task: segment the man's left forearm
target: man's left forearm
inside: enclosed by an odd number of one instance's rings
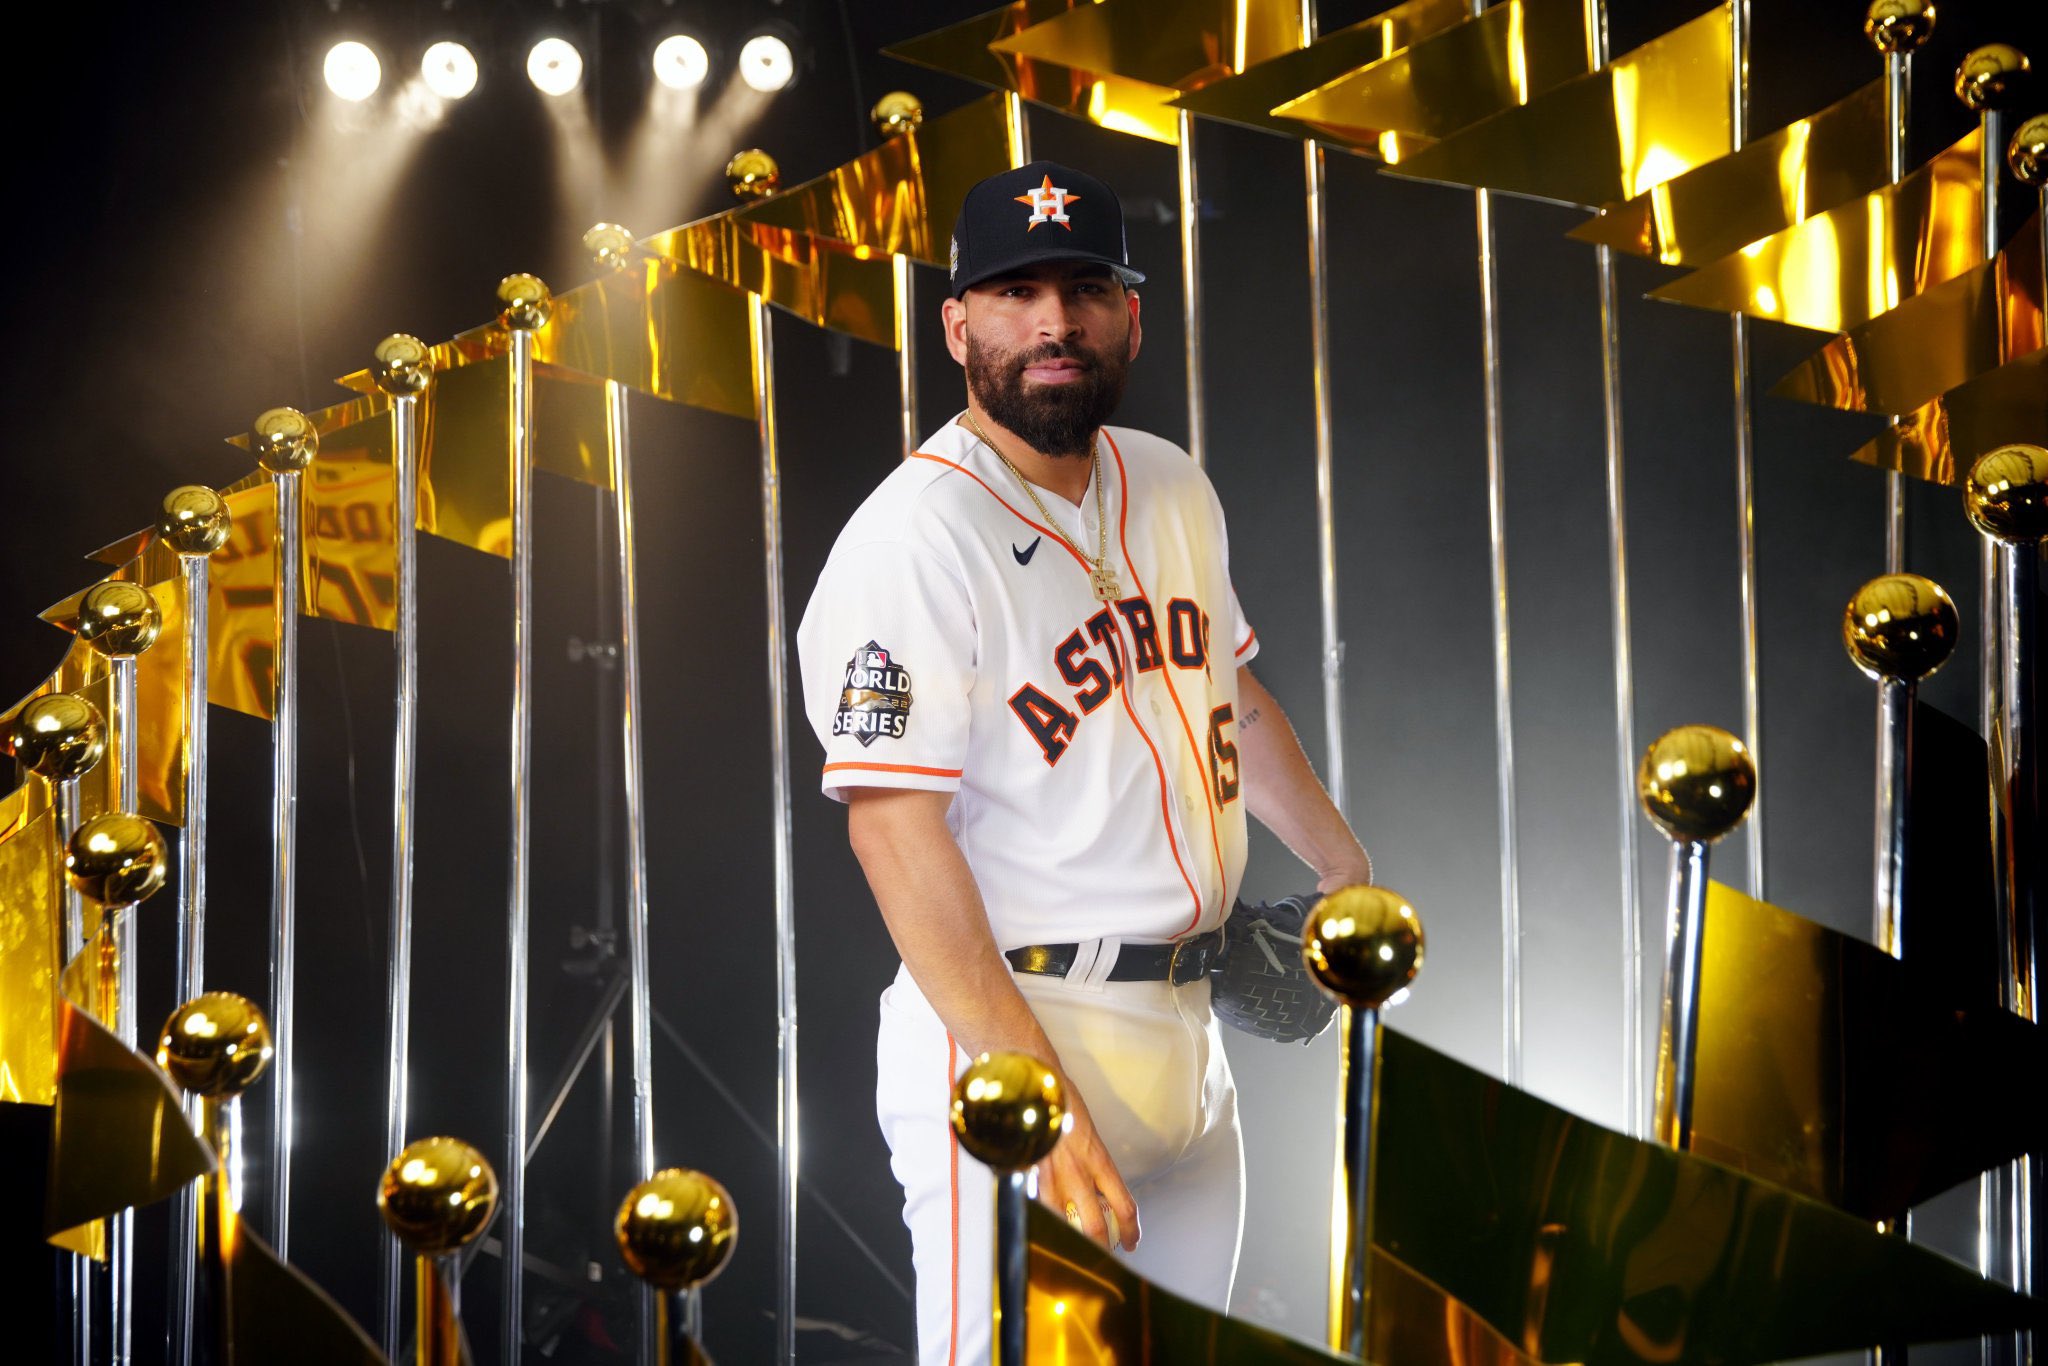
[[[1238,670],[1238,742],[1240,777],[1248,810],[1317,873],[1319,891],[1372,880],[1372,861],[1316,776],[1281,706],[1245,666]]]

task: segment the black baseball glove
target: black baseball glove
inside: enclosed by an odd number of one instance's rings
[[[1247,1033],[1277,1042],[1309,1042],[1322,1033],[1336,1014],[1337,1003],[1308,973],[1301,950],[1303,924],[1320,896],[1289,896],[1271,904],[1237,902],[1224,927],[1225,943],[1211,972],[1213,1010],[1222,1020]]]

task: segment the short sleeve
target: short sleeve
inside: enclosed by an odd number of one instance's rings
[[[929,553],[895,541],[836,546],[809,601],[797,638],[805,713],[824,750],[822,790],[841,801],[852,787],[895,787],[953,791],[959,788],[969,740],[970,697],[976,665],[974,617],[965,589],[952,571]]]
[[[1247,665],[1258,652],[1259,644],[1255,633],[1246,619],[1233,583],[1230,587],[1229,595],[1231,640],[1234,652],[1234,663],[1239,666]]]

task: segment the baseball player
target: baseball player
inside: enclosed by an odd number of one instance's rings
[[[825,749],[824,792],[849,804],[849,836],[904,965],[881,999],[877,1105],[913,1240],[920,1362],[970,1366],[990,1357],[992,1178],[958,1149],[947,1124],[951,1084],[983,1050],[1021,1049],[1061,1072],[1074,1115],[1071,1132],[1036,1173],[1037,1197],[1162,1286],[1220,1310],[1228,1304],[1242,1226],[1243,1160],[1233,1084],[1212,1009],[1211,985],[1245,861],[1247,809],[1315,869],[1322,890],[1371,879],[1370,860],[1315,778],[1282,711],[1246,667],[1259,647],[1231,585],[1223,512],[1202,470],[1167,440],[1107,425],[1141,345],[1140,308],[1117,196],[1096,178],[1043,160],[980,182],[958,215],[944,320],[950,353],[966,370],[969,406],[889,475],[850,519],[824,567],[798,634],[807,715]]]

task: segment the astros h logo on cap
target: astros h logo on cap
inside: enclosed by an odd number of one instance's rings
[[[1120,200],[1106,184],[1083,172],[1048,161],[1036,161],[978,182],[964,197],[951,242],[951,293],[956,299],[977,283],[1029,266],[1050,261],[1093,261],[1108,267],[1127,284],[1143,283],[1145,275],[1130,267]],[[1037,231],[1054,224],[1059,232]]]

